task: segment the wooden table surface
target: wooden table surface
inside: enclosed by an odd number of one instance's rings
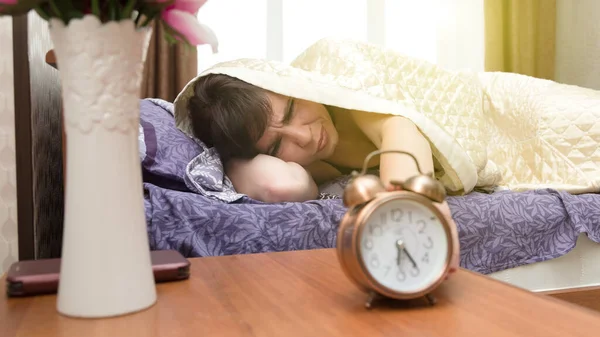
[[[538,336],[551,337],[598,336],[600,332],[600,314],[546,296],[534,294],[476,274],[462,270],[435,292],[438,302],[434,307],[424,305],[425,301],[398,304],[381,302],[369,311],[363,307],[366,295],[357,290],[343,274],[333,250],[305,251],[192,259],[192,276],[189,280],[158,285],[158,303],[149,309],[135,314],[109,319],[74,319],[61,316],[55,311],[56,299],[54,295],[25,298],[0,298],[0,336],[46,336],[101,336],[105,337],[128,336],[343,336],[487,336]]]

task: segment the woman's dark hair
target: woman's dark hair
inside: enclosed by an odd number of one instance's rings
[[[260,153],[255,145],[266,129],[270,121],[272,110],[271,104],[265,90],[233,77],[220,74],[210,74],[199,79],[195,84],[194,90],[195,94],[189,101],[188,110],[193,132],[196,137],[208,146],[212,146],[217,150],[223,162],[227,162],[230,158],[252,158]]]

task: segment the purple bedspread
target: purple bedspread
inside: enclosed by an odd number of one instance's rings
[[[304,203],[264,204],[245,199],[238,203],[226,203],[215,201],[194,193],[165,189],[147,183],[146,213],[152,249],[176,249],[189,257],[223,255],[335,247],[336,232],[339,221],[345,210],[339,199],[319,200]],[[587,233],[590,239],[600,243],[600,195],[583,195],[575,196],[551,190],[540,190],[519,193],[511,192],[498,192],[490,195],[474,193],[461,197],[449,197],[449,203],[459,230],[461,246],[461,266],[474,271],[486,274],[517,266],[559,257],[574,248],[579,233]]]

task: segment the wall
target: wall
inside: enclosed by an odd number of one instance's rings
[[[558,82],[582,86],[600,90],[600,0],[557,0],[557,43],[555,77]]]
[[[18,259],[16,186],[15,142],[14,127],[14,104],[12,34],[12,18],[2,17],[0,21],[0,142],[0,274],[6,271],[11,264]]]

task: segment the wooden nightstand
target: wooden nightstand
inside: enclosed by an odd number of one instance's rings
[[[314,250],[308,251],[202,258],[192,259],[191,276],[189,280],[158,285],[158,303],[146,311],[122,317],[94,320],[74,319],[61,316],[56,311],[56,295],[27,298],[0,298],[0,337],[21,336],[87,336],[287,336],[468,336],[487,337],[534,336],[555,337],[597,336],[600,329],[600,314],[545,296],[532,293],[462,269],[434,293],[439,303],[430,307],[420,300],[401,304],[379,303],[371,311],[364,308],[366,295],[357,290],[343,274],[339,266],[334,250]]]

